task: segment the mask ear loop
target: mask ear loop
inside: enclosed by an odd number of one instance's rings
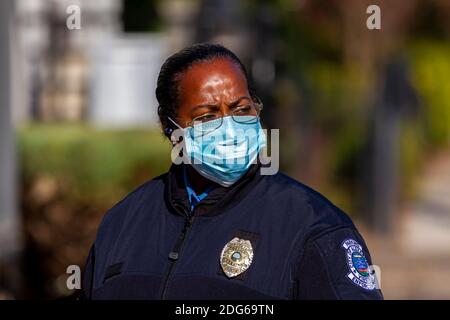
[[[177,141],[176,138],[173,134],[172,134],[174,130],[170,128],[166,128],[165,131],[166,133],[170,134],[170,139],[173,145],[175,145],[180,142],[180,138],[181,139],[184,137],[180,137]],[[175,122],[171,117],[167,117],[175,126],[179,128],[179,129],[184,131],[184,129]]]

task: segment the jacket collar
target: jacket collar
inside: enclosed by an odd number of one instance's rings
[[[224,187],[217,184],[215,188],[194,208],[193,215],[213,216],[224,212],[227,207],[232,206],[241,200],[261,179],[259,163],[251,166],[244,176],[230,187]],[[167,206],[172,213],[179,214],[183,216],[187,216],[191,213],[189,210],[190,206],[183,178],[183,172],[185,164],[175,165],[173,164],[166,175],[164,195]]]

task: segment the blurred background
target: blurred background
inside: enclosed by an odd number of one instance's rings
[[[143,182],[167,170],[170,164],[170,146],[159,130],[154,92],[159,68],[167,56],[187,45],[206,41],[220,43],[235,51],[247,66],[255,87],[265,106],[262,116],[264,128],[280,128],[280,162],[283,171],[319,191],[352,216],[367,242],[374,261],[381,269],[381,285],[386,299],[450,299],[450,0],[275,0],[271,1],[205,0],[1,0],[0,8],[0,299],[50,299],[67,297],[72,293],[66,286],[68,265],[83,265],[101,219],[106,210]],[[381,30],[368,30],[366,8],[373,3],[381,8]],[[67,27],[67,21],[74,11],[67,11],[71,4],[80,8],[81,28],[72,30]]]

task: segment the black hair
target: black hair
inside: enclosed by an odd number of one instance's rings
[[[258,102],[258,99],[253,90],[245,67],[238,57],[231,51],[223,46],[218,44],[201,43],[192,45],[181,50],[172,55],[165,61],[160,70],[157,82],[156,95],[158,102],[158,114],[162,128],[168,138],[175,127],[168,117],[176,121],[177,113],[179,105],[179,87],[178,83],[180,75],[193,65],[200,62],[211,61],[217,58],[226,58],[237,64],[242,71],[247,81],[249,91],[251,98]]]

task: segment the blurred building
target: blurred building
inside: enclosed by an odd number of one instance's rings
[[[103,0],[97,1],[79,0],[75,1],[61,0],[18,0],[16,7],[16,26],[18,42],[14,55],[18,79],[14,117],[17,123],[32,121],[59,122],[76,122],[86,120],[103,127],[113,126],[118,127],[152,126],[156,125],[156,102],[154,95],[157,73],[167,50],[167,37],[158,32],[134,34],[122,32],[121,16],[124,0]],[[76,5],[80,7],[81,29],[69,30],[65,22],[72,13],[66,9],[71,5]]]

